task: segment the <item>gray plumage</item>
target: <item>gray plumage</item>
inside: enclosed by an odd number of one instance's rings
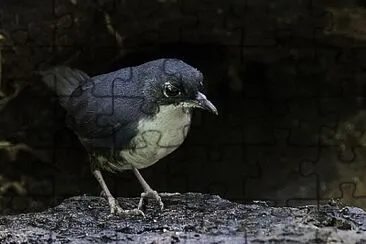
[[[113,158],[121,164],[126,160],[121,158],[120,151],[124,149],[134,148],[137,142],[143,145],[149,132],[142,131],[146,136],[132,140],[137,135],[138,123],[141,119],[152,120],[157,114],[160,105],[168,105],[169,101],[162,100],[161,84],[169,80],[179,80],[183,78],[190,85],[186,88],[188,97],[192,97],[196,94],[190,94],[189,89],[196,89],[203,77],[199,71],[179,60],[169,59],[159,59],[134,67],[125,68],[109,73],[91,77],[81,71],[65,67],[58,67],[52,70],[42,72],[46,84],[58,94],[61,105],[66,109],[68,125],[78,136],[80,140],[89,152],[111,159]],[[182,113],[183,122],[187,130],[190,123],[190,116],[186,116]],[[184,132],[181,124],[177,129],[175,136],[183,137]],[[155,133],[164,133],[164,128],[155,128]],[[191,113],[190,109],[186,112]],[[150,161],[145,163],[149,165]]]
[[[99,169],[115,172],[132,169],[145,190],[146,196],[152,194],[155,198],[160,199],[156,192],[149,187],[137,170],[152,165],[173,151],[181,145],[186,137],[191,123],[192,109],[196,107],[202,108],[217,114],[217,110],[206,98],[203,94],[203,76],[201,72],[180,60],[174,59],[158,59],[138,66],[125,68],[112,72],[92,77],[81,71],[67,67],[57,67],[53,69],[40,72],[46,85],[57,94],[60,104],[67,112],[67,124],[77,135],[84,146],[91,156],[94,174],[107,195],[112,212],[116,209],[122,211],[116,204],[101,175]]]

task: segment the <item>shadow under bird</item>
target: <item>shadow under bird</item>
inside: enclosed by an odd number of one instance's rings
[[[92,77],[82,71],[62,66],[39,72],[46,85],[56,93],[60,104],[67,112],[66,122],[68,127],[73,130],[89,154],[92,172],[99,183],[108,201],[111,213],[129,215],[140,214],[145,216],[141,210],[144,198],[149,197],[156,198],[162,210],[164,206],[158,193],[149,186],[138,170],[152,165],[178,148],[183,142],[187,135],[191,122],[193,108],[200,108],[218,114],[217,109],[206,97],[203,92],[203,74],[195,68],[178,59],[157,59],[137,66],[124,68],[113,72]],[[137,209],[123,210],[110,192],[101,174],[102,169],[114,173],[132,169],[143,189]]]

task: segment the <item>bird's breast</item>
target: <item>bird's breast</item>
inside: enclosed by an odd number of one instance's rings
[[[120,154],[127,162],[138,168],[143,168],[148,167],[175,150],[184,142],[189,130],[191,122],[191,112],[179,107],[172,105],[165,106],[160,106],[159,112],[152,118],[143,119],[139,121],[137,129],[138,132],[136,136],[132,139],[133,149],[122,150]]]

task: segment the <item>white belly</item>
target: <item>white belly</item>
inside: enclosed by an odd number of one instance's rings
[[[141,131],[133,140],[137,146],[136,150],[127,149],[120,152],[121,156],[130,164],[139,169],[141,168],[145,168],[155,163],[159,160],[172,152],[182,144],[188,133],[191,122],[191,114],[185,109],[172,105],[168,105],[164,106],[160,106],[160,112],[152,119],[141,121],[138,126],[138,131]]]

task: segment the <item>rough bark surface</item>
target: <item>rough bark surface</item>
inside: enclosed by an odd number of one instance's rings
[[[0,218],[0,243],[129,243],[243,243],[366,243],[366,215],[364,211],[358,208],[346,207],[341,209],[335,206],[328,205],[293,208],[268,206],[266,202],[257,202],[250,204],[242,204],[234,203],[213,195],[207,195],[196,193],[181,194],[169,195],[163,197],[167,209],[160,212],[154,201],[149,201],[146,211],[146,219],[139,217],[124,217],[110,216],[106,200],[100,197],[81,196],[69,198],[57,206],[43,212],[4,216]],[[132,208],[138,204],[138,198],[124,198],[119,200],[123,208]]]

